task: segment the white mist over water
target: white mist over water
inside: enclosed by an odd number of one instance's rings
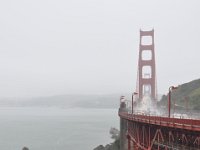
[[[140,111],[144,111],[147,112],[151,111],[152,106],[151,99],[149,96],[144,96],[140,103],[138,107],[136,107],[136,110]]]
[[[160,109],[158,109],[155,102],[153,102],[154,100],[153,101],[149,95],[144,95],[141,101],[139,101],[134,109],[136,113],[141,113],[145,115],[152,115],[159,116],[163,115],[163,114]]]

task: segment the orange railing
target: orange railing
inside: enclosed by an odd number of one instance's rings
[[[161,125],[159,126],[168,127],[177,128],[189,130],[196,131],[200,131],[200,120],[191,119],[171,118],[159,116],[154,116],[142,114],[130,114],[126,112],[119,112],[119,115],[120,117],[130,121],[140,122],[148,124]]]

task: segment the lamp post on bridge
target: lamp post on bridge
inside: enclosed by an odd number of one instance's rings
[[[168,117],[170,118],[171,104],[171,93],[173,90],[178,88],[179,87],[171,86],[169,87],[168,100]]]
[[[139,93],[136,92],[132,93],[132,115],[133,113],[133,102],[134,96],[138,94]]]

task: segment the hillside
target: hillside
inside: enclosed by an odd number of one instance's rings
[[[188,83],[183,84],[178,87],[178,89],[174,90],[173,89],[172,96],[172,102],[171,104],[173,105],[175,100],[175,106],[179,108],[179,109],[183,109],[187,108],[191,110],[200,110],[200,79],[198,79],[193,81],[192,81]],[[168,95],[163,95],[160,102],[158,104],[166,108],[168,101],[167,103],[168,97]]]

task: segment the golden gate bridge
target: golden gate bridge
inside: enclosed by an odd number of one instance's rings
[[[177,116],[171,115],[171,92],[178,87],[172,86],[169,87],[168,100],[168,109],[167,113],[161,109],[157,107],[157,92],[155,59],[154,42],[154,30],[148,31],[140,31],[139,57],[138,64],[138,71],[136,89],[132,96],[131,106],[125,99],[124,96],[121,96],[120,101],[119,115],[120,119],[120,150],[200,150],[200,120],[193,118]],[[150,39],[150,43],[146,44],[142,41],[147,37]]]

